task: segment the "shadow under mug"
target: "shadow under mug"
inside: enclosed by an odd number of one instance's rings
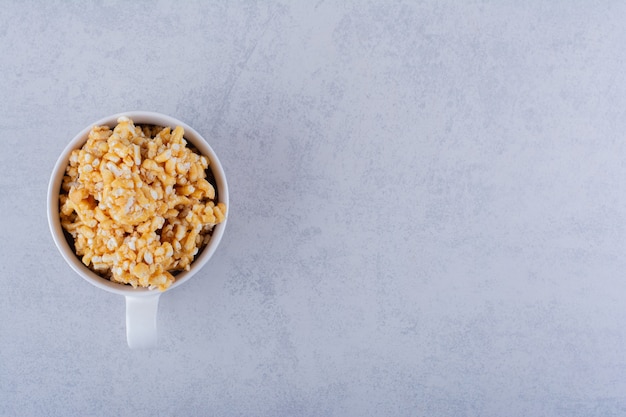
[[[184,138],[198,149],[200,153],[209,159],[209,167],[215,179],[218,202],[224,203],[229,211],[229,201],[228,188],[224,172],[219,160],[213,150],[201,135],[188,125],[172,117],[154,112],[140,111],[130,111],[112,115],[101,119],[91,124],[75,136],[60,155],[53,170],[48,189],[47,202],[48,223],[55,243],[63,257],[73,270],[90,283],[101,289],[124,296],[126,301],[126,325],[127,341],[130,348],[149,348],[157,345],[157,309],[160,295],[181,285],[192,277],[207,263],[214,253],[224,233],[227,217],[213,228],[211,239],[193,262],[189,271],[182,272],[177,275],[174,283],[164,292],[115,283],[103,278],[85,266],[73,251],[65,236],[61,224],[59,212],[59,196],[62,182],[71,152],[84,144],[92,127],[98,125],[107,125],[113,128],[117,123],[118,118],[124,116],[130,118],[137,125],[145,124],[174,127],[179,126],[184,128]]]

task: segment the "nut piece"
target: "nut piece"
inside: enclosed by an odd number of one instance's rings
[[[72,152],[63,182],[60,198],[60,215],[62,226],[73,238],[76,253],[89,268],[114,282],[164,290],[174,282],[173,272],[188,270],[196,254],[209,241],[213,226],[225,220],[226,208],[224,204],[215,202],[215,188],[206,178],[206,171],[209,165],[208,159],[187,147],[183,128],[179,126],[172,131],[169,127],[135,126],[132,120],[122,116],[113,130],[106,126],[93,126],[83,147]]]

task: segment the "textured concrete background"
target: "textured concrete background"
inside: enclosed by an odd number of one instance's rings
[[[626,416],[626,70],[626,7],[620,2],[593,2],[433,1],[414,2],[381,1],[211,2],[2,2],[0,10],[0,229],[0,416]],[[124,298],[98,290],[75,275],[59,256],[46,226],[45,193],[51,169],[64,146],[80,129],[108,114],[138,109],[162,112],[183,120],[207,137],[224,165],[231,190],[230,220],[222,244],[209,264],[189,282],[160,298],[158,350],[130,351],[125,343]]]

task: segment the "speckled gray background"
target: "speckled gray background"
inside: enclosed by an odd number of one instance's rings
[[[0,416],[626,416],[626,7],[622,2],[512,1],[381,1],[211,2],[2,2],[0,10],[0,223]],[[74,274],[57,253],[46,224],[45,195],[49,176],[58,155],[75,133],[104,115],[138,109],[162,112],[184,120],[208,138],[225,167],[232,195],[226,236],[211,262],[192,281],[160,298],[158,350],[133,352],[126,346],[123,298],[97,289]]]

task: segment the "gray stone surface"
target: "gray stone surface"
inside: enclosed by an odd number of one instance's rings
[[[626,55],[625,6],[619,2],[406,1],[348,1],[306,2],[42,2],[2,1],[0,7],[0,230],[0,416],[626,416],[626,221]],[[161,296],[158,350],[129,351],[125,338],[123,298],[94,288],[71,271],[54,246],[46,222],[46,186],[57,156],[78,131],[101,117],[127,110],[152,110],[178,117],[207,137],[226,169],[231,193],[228,230],[212,261],[188,283]]]

